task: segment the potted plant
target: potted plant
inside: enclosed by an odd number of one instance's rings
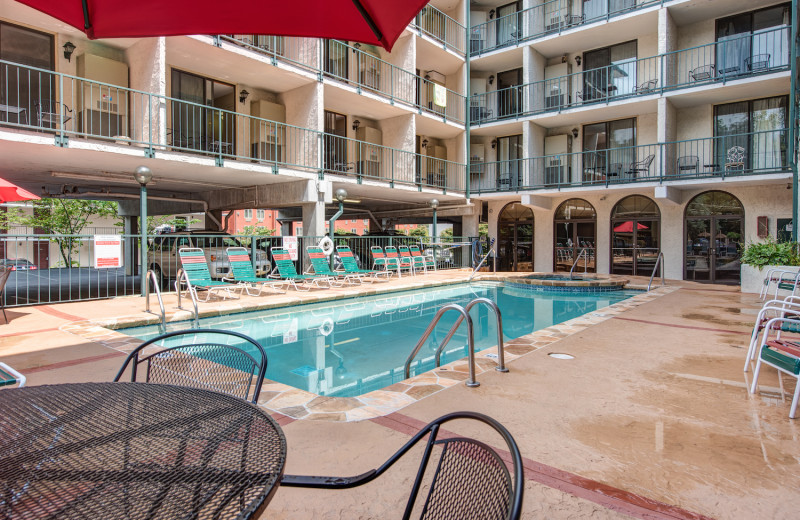
[[[781,268],[797,272],[800,265],[800,255],[798,255],[798,242],[778,242],[772,237],[768,237],[763,242],[750,242],[743,250],[741,257],[742,270],[741,291],[749,293],[757,293],[761,290],[766,272],[773,268]]]

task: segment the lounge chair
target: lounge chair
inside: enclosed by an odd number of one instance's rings
[[[410,271],[414,275],[416,275],[418,267],[422,267],[423,272],[425,268],[419,262],[415,260],[410,251],[408,245],[398,245],[397,248],[400,256],[401,262],[409,264],[411,267]]]
[[[789,296],[784,299],[779,299],[771,300],[765,303],[756,318],[751,337],[747,355],[743,371],[747,372],[750,366],[750,362],[754,359],[758,349],[758,337],[762,332],[767,322],[774,318],[783,318],[800,319],[800,296]]]
[[[783,289],[791,290],[795,287],[790,287],[786,284],[792,284],[796,287],[798,278],[800,275],[800,271],[796,270],[790,270],[779,268],[770,268],[767,272],[763,281],[763,285],[760,291],[760,298],[762,299],[766,298],[769,294],[770,289],[773,283],[776,284],[774,298],[778,299],[778,290]]]
[[[321,283],[325,283],[329,288],[331,278],[327,276],[315,275],[298,274],[287,250],[281,247],[272,247],[271,250],[275,267],[269,277],[279,279],[296,290],[310,290],[310,284],[322,289]],[[301,281],[301,286],[296,283]]]
[[[341,286],[345,283],[352,285],[360,284],[360,280],[357,276],[349,275],[345,273],[335,272],[330,269],[327,257],[320,246],[307,246],[307,252],[311,262],[311,269],[313,269],[313,273],[308,271],[303,274],[310,274],[321,275],[330,277],[330,284],[333,286]]]
[[[413,275],[413,265],[409,259],[405,259],[400,256],[396,247],[394,246],[386,246],[385,249],[386,257],[389,264],[387,267],[396,268],[398,273],[398,277],[401,277],[401,272],[404,268]]]
[[[421,265],[427,274],[428,268],[433,268],[434,272],[436,269],[436,262],[431,258],[424,255],[421,250],[419,246],[415,245],[410,245],[409,249],[412,256],[416,265]]]
[[[752,385],[750,389],[751,395],[758,390],[758,379],[762,363],[775,368],[779,371],[798,379],[797,380],[788,418],[796,418],[797,407],[800,396],[800,336],[796,336],[800,331],[800,320],[778,317],[770,320],[764,325],[760,351],[754,372]],[[796,334],[788,338],[787,334]]]
[[[0,361],[0,387],[10,386],[16,384],[18,388],[24,387],[26,383],[26,377],[22,374],[10,366]]]
[[[390,262],[382,248],[379,246],[371,246],[370,250],[373,261],[373,269],[380,268],[387,270],[396,268],[396,262]]]
[[[222,279],[225,281],[242,284],[248,295],[255,296],[260,295],[265,287],[267,287],[280,293],[284,293],[274,287],[282,282],[266,277],[258,277],[253,269],[251,259],[247,249],[243,247],[228,247],[226,252],[230,266],[230,274]],[[251,289],[255,289],[257,287],[259,291],[251,293]]]
[[[176,291],[180,292],[182,283],[186,283],[187,288],[197,301],[207,302],[213,293],[220,291],[225,293],[222,297],[229,298],[235,298],[232,290],[237,288],[241,290],[241,286],[227,282],[212,279],[210,274],[205,256],[204,250],[199,248],[191,248],[185,247],[179,249],[179,256],[182,267],[182,273],[175,282],[175,287]],[[206,291],[206,297],[203,299],[199,299],[198,290]]]
[[[343,272],[352,275],[358,276],[362,283],[365,279],[371,282],[379,279],[382,277],[387,281],[392,276],[392,271],[384,270],[366,270],[360,268],[349,246],[337,246],[336,249],[342,262]]]

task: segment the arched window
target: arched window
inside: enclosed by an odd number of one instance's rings
[[[582,199],[575,198],[566,200],[557,208],[554,218],[555,231],[554,236],[554,263],[556,271],[569,271],[577,260],[581,258],[576,267],[577,271],[595,271],[596,213],[594,208],[589,202]]]
[[[510,203],[504,207],[498,218],[498,268],[502,271],[533,271],[533,233],[534,217],[532,209],[519,203]]]
[[[611,272],[615,274],[648,276],[652,274],[660,249],[660,211],[655,201],[640,195],[633,195],[624,198],[615,205],[611,213]]]
[[[741,279],[740,266],[740,254],[743,238],[744,207],[736,197],[724,191],[707,191],[696,196],[686,205],[685,216],[685,242],[684,255],[685,259],[684,278],[688,280],[716,283],[739,284]]]

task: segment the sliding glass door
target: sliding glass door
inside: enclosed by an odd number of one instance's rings
[[[632,94],[637,84],[637,69],[636,65],[637,51],[637,42],[632,41],[584,53],[583,91],[581,95],[584,102],[605,99],[611,97]]]
[[[498,46],[517,41],[521,36],[521,14],[519,14],[521,2],[513,2],[497,8],[496,13],[497,20],[495,25],[496,29],[496,38]]]
[[[715,135],[714,146],[715,163],[722,169],[729,172],[777,170],[786,168],[787,162],[786,156],[788,116],[788,98],[783,96],[718,105],[715,107],[714,126]]]
[[[188,148],[216,153],[232,153],[235,149],[235,134],[233,113],[235,110],[234,85],[222,83],[173,68],[171,76],[171,96],[177,100],[171,103],[171,113],[170,144],[177,148]]]
[[[53,75],[47,72],[35,72],[9,64],[0,64],[0,119],[0,123],[38,124],[36,117],[36,105],[43,101],[56,100],[56,86]],[[53,36],[0,21],[0,59],[22,65],[48,70],[54,70],[53,45]]]
[[[501,137],[497,139],[497,157],[498,161],[497,184],[498,189],[503,190],[514,190],[519,188],[522,184],[522,159],[523,155],[522,146],[522,135],[514,135],[512,136]]]
[[[583,182],[603,180],[608,176],[613,177],[621,176],[630,169],[631,164],[635,161],[636,123],[635,118],[584,125],[583,130]]]
[[[740,14],[718,20],[716,26],[716,74],[720,77],[733,76],[764,71],[778,67],[787,67],[789,58],[789,44],[790,4],[784,4],[764,9]]]

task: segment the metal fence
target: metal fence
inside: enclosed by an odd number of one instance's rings
[[[5,305],[9,307],[40,304],[93,300],[140,294],[140,236],[117,233],[121,241],[121,267],[98,267],[94,235],[9,234],[0,238],[0,263],[14,268],[2,293]],[[210,275],[218,280],[228,274],[229,268],[226,252],[227,247],[242,246],[248,248],[255,271],[262,276],[268,275],[273,267],[271,247],[286,247],[296,239],[297,249],[295,265],[299,273],[308,270],[312,264],[304,252],[309,245],[317,245],[322,237],[299,236],[285,241],[283,237],[271,237],[244,235],[195,234],[174,233],[148,236],[148,269],[153,270],[159,280],[162,292],[172,292],[180,263],[177,253],[181,247],[199,247],[205,251]],[[420,245],[430,257],[434,256],[428,245],[430,240],[416,237],[398,236],[336,236],[335,245],[349,245],[362,269],[372,269],[373,261],[370,251],[371,246],[406,245]],[[472,249],[470,238],[455,237],[447,240],[459,245],[455,247],[439,246],[435,256],[438,270],[471,267]],[[334,267],[340,267],[338,255],[334,255]]]
[[[452,49],[463,55],[465,51],[466,27],[441,11],[430,5],[426,5],[417,15],[412,23],[420,32],[442,43],[444,48],[448,49]]]

